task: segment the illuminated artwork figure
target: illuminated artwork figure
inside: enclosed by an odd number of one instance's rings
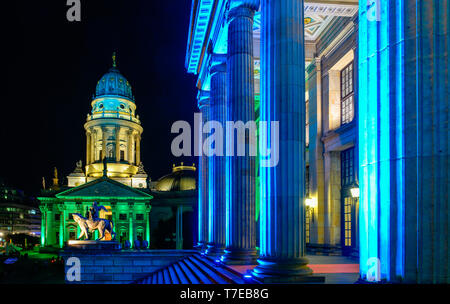
[[[112,221],[103,218],[99,218],[99,211],[102,210],[107,211],[106,207],[97,205],[97,202],[94,202],[91,208],[89,208],[89,218],[84,217],[78,213],[73,213],[72,216],[75,221],[79,225],[81,232],[77,239],[81,239],[84,235],[89,240],[89,236],[88,232],[92,232],[97,229],[99,233],[99,238],[96,240],[98,241],[102,240],[105,236],[105,231],[111,234],[111,239],[115,241],[116,234],[113,229],[113,225]]]

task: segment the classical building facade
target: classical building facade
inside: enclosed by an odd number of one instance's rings
[[[105,75],[98,81],[91,105],[93,110],[88,114],[84,127],[86,131],[86,162],[84,173],[81,163],[77,163],[77,169],[67,177],[69,187],[74,187],[93,180],[102,176],[103,168],[103,161],[105,157],[108,164],[107,176],[134,188],[147,188],[147,175],[141,162],[140,143],[143,130],[139,117],[136,113],[136,105],[130,84],[117,68],[115,53],[113,59],[113,65]]]
[[[68,241],[76,239],[81,231],[71,215],[78,212],[85,217],[89,207],[95,202],[107,209],[99,213],[100,218],[112,219],[118,242],[125,246],[135,247],[138,242],[146,241],[149,248],[171,248],[175,249],[192,248],[193,207],[196,203],[197,192],[196,179],[196,166],[173,166],[171,173],[154,182],[150,181],[141,161],[140,142],[143,129],[136,113],[136,107],[130,84],[118,70],[113,54],[113,66],[98,82],[92,103],[92,113],[88,115],[85,127],[87,139],[86,144],[86,165],[83,169],[81,161],[77,162],[76,169],[67,177],[68,185],[61,185],[56,168],[54,170],[53,184],[47,189],[43,178],[43,191],[39,198],[41,214],[41,245],[63,248]],[[97,231],[90,238],[97,238]],[[106,239],[112,237],[107,233]]]
[[[346,17],[332,16],[328,24],[317,36],[312,45],[314,58],[306,58],[306,91],[305,98],[306,166],[305,170],[306,236],[305,242],[312,251],[333,254],[358,255],[358,211],[359,205],[358,188],[358,152],[357,139],[358,135],[357,120],[357,91],[358,75],[356,66],[358,53],[357,44],[358,29],[357,10],[354,15]],[[312,21],[306,16],[305,24]]]
[[[231,264],[258,264],[252,273],[255,278],[265,281],[290,281],[307,280],[310,273],[305,256],[307,242],[313,250],[359,256],[361,279],[412,282],[449,282],[448,245],[448,135],[448,1],[375,0],[371,1],[233,0],[213,1],[193,0],[185,61],[186,71],[197,75],[198,105],[204,120],[229,121],[275,121],[279,121],[279,163],[273,167],[263,167],[260,162],[266,158],[260,154],[259,161],[247,153],[244,157],[199,157],[199,217],[198,246],[208,254],[220,256],[223,262]],[[260,228],[257,236],[256,218]]]
[[[40,209],[42,214],[41,221],[41,246],[51,246],[63,248],[68,240],[76,240],[80,232],[79,226],[72,217],[72,213],[78,213],[83,216],[87,217],[88,208],[91,207],[94,201],[105,207],[106,211],[101,210],[98,217],[112,220],[117,236],[118,241],[124,245],[127,240],[132,248],[135,240],[150,242],[150,220],[149,215],[151,208],[150,201],[153,197],[149,194],[125,185],[110,178],[105,175],[87,183],[66,190],[50,193],[46,196],[39,197],[40,202]],[[96,231],[90,238],[98,238],[98,232]],[[111,239],[110,235],[106,233],[106,240]]]

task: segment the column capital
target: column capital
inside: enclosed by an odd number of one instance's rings
[[[209,71],[210,75],[211,75],[217,72],[226,72],[226,65],[227,55],[225,54],[211,54],[209,61]]]
[[[201,109],[205,106],[209,106],[210,104],[210,92],[208,91],[203,90],[199,90],[197,97],[198,102],[198,106],[200,110]]]
[[[315,57],[314,60],[315,61],[316,69],[317,71],[321,71],[321,69],[322,57]]]
[[[227,22],[231,22],[234,18],[238,17],[242,17],[253,18],[255,11],[258,10],[260,2],[259,0],[240,0],[236,1],[236,0],[229,3],[230,7],[227,13]]]

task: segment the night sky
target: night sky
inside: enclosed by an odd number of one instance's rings
[[[6,95],[1,96],[1,164],[0,176],[6,184],[23,190],[30,195],[38,195],[43,175],[50,186],[54,166],[58,168],[60,178],[67,184],[66,176],[74,170],[76,161],[81,160],[85,163],[85,131],[83,127],[97,82],[112,65],[112,52],[117,50],[117,66],[133,87],[137,108],[144,130],[141,145],[142,161],[149,176],[155,180],[171,171],[172,163],[192,163],[196,158],[177,158],[171,155],[170,144],[175,135],[170,133],[171,124],[177,120],[186,120],[193,124],[193,113],[197,111],[196,100],[195,76],[186,73],[184,65],[191,1],[186,0],[180,1],[81,0],[82,5],[81,22],[68,22],[66,18],[66,1],[21,1],[2,2],[3,14],[7,19],[8,28],[3,28],[2,47],[8,54],[1,59],[3,71],[6,75]]]

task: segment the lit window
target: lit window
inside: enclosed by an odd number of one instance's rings
[[[309,181],[310,177],[309,166],[306,166],[305,169],[305,197],[309,197],[310,195],[310,185]]]
[[[341,152],[341,186],[344,187],[348,186],[355,182],[354,169],[354,148],[351,148]]]
[[[341,124],[349,123],[353,120],[354,116],[354,95],[353,72],[353,61],[349,65],[344,68],[341,72]]]
[[[307,100],[305,106],[305,138],[305,142],[306,146],[309,146],[309,100]]]

